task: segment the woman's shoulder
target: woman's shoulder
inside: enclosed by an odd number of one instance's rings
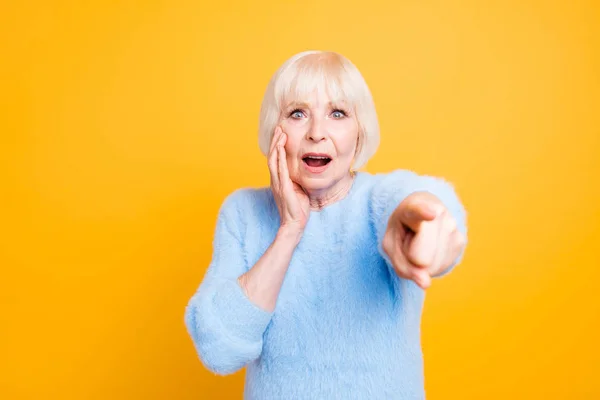
[[[389,171],[372,173],[365,171],[357,171],[357,182],[359,187],[367,190],[380,183],[385,183],[389,181],[409,181],[418,179],[422,176],[413,171],[406,169],[394,169]]]
[[[274,204],[272,192],[269,187],[242,187],[234,190],[227,195],[222,203],[220,212],[224,215],[228,215],[238,217],[248,216],[255,213],[268,212],[270,211]]]
[[[366,171],[361,171],[357,172],[358,176],[362,178],[364,182],[369,183],[373,183],[388,178],[413,178],[421,176],[417,172],[407,169],[393,169],[388,171],[371,173]]]
[[[441,178],[418,173],[412,170],[406,169],[395,169],[385,172],[372,173],[360,171],[357,175],[357,186],[356,193],[361,193],[362,195],[357,195],[356,198],[368,199],[370,201],[376,201],[381,198],[385,199],[403,194],[408,190],[425,190],[440,186],[445,180]]]

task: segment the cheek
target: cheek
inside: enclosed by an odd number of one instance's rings
[[[300,141],[298,140],[298,136],[290,132],[287,132],[287,139],[285,147],[286,157],[289,171],[292,176],[296,174],[299,166],[298,158],[299,158],[300,145]]]
[[[296,120],[292,119],[285,119],[279,123],[281,127],[282,127],[283,131],[289,135],[301,135],[305,134],[305,133],[308,128],[308,123],[307,119]]]
[[[353,124],[349,124],[349,126],[339,126],[335,129],[331,131],[332,141],[333,139],[339,157],[353,157],[356,149],[358,134],[358,128]]]
[[[294,121],[284,120],[280,125],[283,131],[287,136],[287,140],[286,149],[289,145],[290,148],[297,148],[302,139],[306,134],[306,123],[303,121]]]
[[[293,144],[286,144],[285,148],[286,152],[286,158],[288,171],[290,179],[295,182],[299,182],[301,175],[301,162],[299,159],[299,154],[298,147]]]
[[[300,145],[302,141],[305,136],[305,129],[298,123],[293,123],[285,122],[281,124],[283,131],[287,136],[285,148],[288,161],[293,163],[293,159],[297,157],[300,150]]]

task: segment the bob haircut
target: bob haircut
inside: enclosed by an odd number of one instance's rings
[[[270,144],[276,127],[279,122],[284,102],[295,101],[306,101],[314,92],[321,93],[324,89],[332,102],[343,102],[354,111],[358,124],[358,143],[351,169],[356,170],[360,168],[371,158],[378,148],[380,139],[379,124],[371,93],[361,73],[348,59],[338,53],[326,51],[306,51],[297,54],[288,59],[276,72],[272,77],[268,85],[261,104],[259,127],[259,146],[262,153],[267,157],[270,148]]]

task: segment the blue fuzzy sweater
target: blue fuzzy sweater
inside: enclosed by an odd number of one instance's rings
[[[424,291],[411,281],[398,278],[380,245],[391,213],[406,196],[416,191],[430,191],[443,202],[457,221],[458,229],[466,235],[465,211],[451,185],[440,178],[421,176],[409,171],[398,170],[383,174],[358,173],[347,196],[319,211],[312,211],[302,238],[293,255],[273,313],[267,312],[250,302],[236,280],[257,262],[273,241],[279,227],[279,215],[270,188],[236,190],[224,201],[218,217],[212,261],[198,290],[191,298],[185,312],[185,322],[201,361],[210,370],[220,375],[231,374],[247,366],[244,399],[424,399],[424,370],[420,339],[420,328]],[[462,253],[454,264],[446,273],[460,261]]]

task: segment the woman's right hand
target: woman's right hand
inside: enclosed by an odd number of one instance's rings
[[[276,237],[258,261],[245,273],[238,278],[239,285],[250,300],[256,305],[269,312],[274,311],[281,288],[293,254],[301,238],[310,214],[309,198],[302,188],[290,179],[287,163],[285,147],[287,137],[280,127],[276,127],[268,156],[268,164],[271,180],[271,187],[280,216],[281,224]]]
[[[272,141],[268,158],[268,165],[270,173],[271,183],[271,188],[279,211],[281,223],[280,230],[293,235],[299,240],[308,220],[310,213],[309,200],[308,196],[304,191],[301,186],[291,180],[288,169],[285,147],[284,148],[288,136],[282,131],[281,127],[277,126]]]

